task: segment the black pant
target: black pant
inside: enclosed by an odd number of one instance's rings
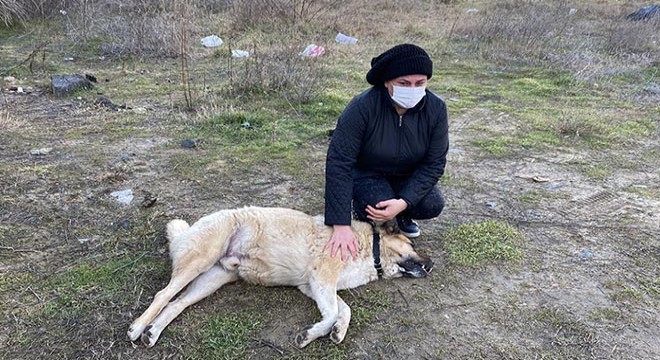
[[[375,206],[380,201],[397,198],[398,191],[403,188],[409,178],[396,177],[371,176],[354,179],[353,192],[353,210],[357,219],[363,221],[368,221],[366,210],[367,205]],[[403,211],[400,215],[409,217],[413,219],[430,219],[439,216],[443,209],[445,204],[444,198],[437,184],[425,195],[419,203],[414,206]]]

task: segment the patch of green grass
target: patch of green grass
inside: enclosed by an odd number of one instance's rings
[[[338,294],[351,306],[352,313],[351,320],[351,329],[355,331],[359,331],[365,328],[373,322],[375,318],[391,305],[391,298],[384,293],[383,291],[366,288],[358,290],[354,290],[352,292],[359,291],[359,295],[353,299],[349,296],[345,295],[346,291],[342,291]]]
[[[45,314],[51,316],[75,316],[89,309],[96,307],[98,303],[110,299],[118,300],[118,296],[130,282],[133,276],[155,269],[165,272],[165,263],[159,258],[150,258],[142,254],[134,254],[111,259],[103,263],[82,262],[48,279],[43,286],[57,296],[45,304]]]
[[[447,230],[444,235],[445,245],[449,254],[449,260],[453,263],[465,266],[478,266],[497,261],[519,261],[522,257],[521,245],[524,235],[517,229],[505,222],[494,220],[490,220],[481,223],[473,224],[463,224]]]
[[[616,308],[608,307],[599,307],[594,309],[590,312],[588,316],[590,320],[597,322],[614,322],[620,319],[622,315],[620,311]]]
[[[597,180],[602,180],[612,175],[614,171],[611,167],[604,163],[591,163],[589,164],[584,164],[579,168],[583,173],[592,179]]]
[[[535,311],[532,315],[532,322],[551,327],[547,333],[550,337],[549,341],[553,344],[558,345],[557,350],[562,353],[565,351],[572,352],[579,350],[583,352],[588,350],[589,347],[594,345],[594,335],[591,329],[586,325],[582,319],[578,318],[571,314],[556,308],[544,307]]]
[[[514,147],[516,142],[514,138],[507,136],[500,136],[498,137],[479,138],[471,141],[471,144],[480,149],[491,155],[499,157],[503,157],[514,153]]]
[[[340,94],[336,92],[328,92],[315,101],[301,105],[300,108],[301,113],[310,121],[317,122],[320,120],[324,123],[334,124],[341,113],[351,100],[350,96],[344,94]]]
[[[211,314],[205,325],[200,332],[197,345],[194,352],[198,354],[200,359],[221,359],[225,360],[236,359],[244,359],[246,351],[250,344],[250,340],[255,332],[259,330],[262,325],[258,312],[247,310],[235,312],[220,312]]]
[[[4,271],[0,276],[0,293],[7,291],[11,289],[19,289],[23,288],[25,284],[28,284],[34,281],[34,277],[29,273],[11,273],[11,275],[8,271]],[[0,231],[0,235],[2,234]]]
[[[611,291],[609,294],[610,298],[614,301],[622,304],[637,303],[642,300],[642,292],[638,289],[626,284],[619,280],[606,282],[604,285],[605,288]]]

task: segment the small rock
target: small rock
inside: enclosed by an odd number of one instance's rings
[[[117,225],[117,228],[125,230],[129,230],[131,228],[132,224],[130,220],[128,219],[123,219],[125,220],[121,220]]]
[[[191,149],[196,147],[197,145],[196,141],[191,139],[186,139],[182,141],[181,141],[180,145],[184,148]]]
[[[140,205],[141,207],[145,208],[149,208],[153,206],[156,202],[157,201],[157,197],[147,191],[147,192],[144,193],[143,199]]]
[[[97,79],[94,75],[86,74],[85,75],[85,76],[90,82],[97,83]]]
[[[54,75],[51,80],[51,85],[52,91],[55,96],[65,96],[69,95],[76,90],[81,89],[89,89],[93,88],[92,83],[85,76],[77,74],[72,75]]]
[[[118,106],[111,102],[107,97],[101,96],[95,100],[94,104],[100,106],[105,107],[113,111],[118,111]]]
[[[485,203],[488,208],[493,209],[497,207],[497,202],[493,201],[486,201],[486,203]]]

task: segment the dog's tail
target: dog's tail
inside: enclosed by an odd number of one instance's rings
[[[167,237],[169,242],[172,243],[175,238],[179,235],[187,230],[191,226],[185,221],[180,219],[176,219],[171,221],[167,225]]]

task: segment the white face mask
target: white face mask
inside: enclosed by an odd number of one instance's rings
[[[423,86],[419,87],[401,87],[393,85],[393,93],[392,98],[397,104],[403,108],[408,109],[412,108],[419,103],[424,96],[426,95],[425,91],[426,87]]]

